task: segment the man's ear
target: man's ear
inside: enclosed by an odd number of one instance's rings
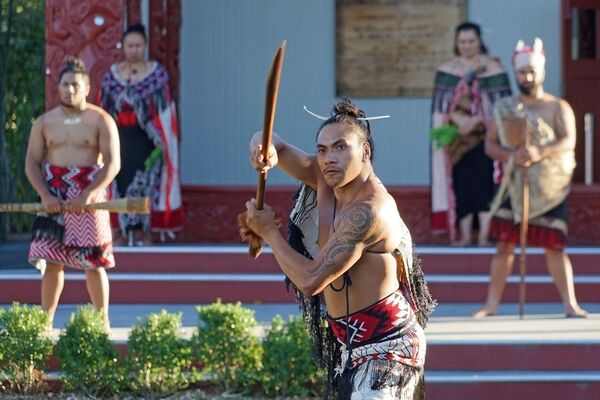
[[[369,160],[370,160],[371,154],[371,148],[368,142],[366,140],[363,144],[363,156],[362,161],[363,163]]]

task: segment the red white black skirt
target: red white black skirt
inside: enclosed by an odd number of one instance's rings
[[[527,246],[547,248],[558,251],[564,251],[566,244],[568,229],[568,212],[566,200],[544,214],[529,221],[528,227]],[[514,223],[512,210],[508,199],[502,205],[493,217],[490,225],[489,236],[490,240],[494,241],[505,242],[516,244],[520,244],[520,233],[521,225]]]
[[[39,213],[33,225],[33,235],[28,257],[30,263],[43,272],[47,263],[56,263],[79,269],[111,268],[115,266],[112,244],[112,236],[108,211],[102,210],[94,210],[81,213],[65,212],[57,214]],[[93,181],[100,168],[98,165],[83,167],[62,167],[46,163],[44,167],[44,173],[47,185],[51,193],[60,200],[65,202],[74,199]],[[94,200],[98,202],[106,200],[105,194]]]

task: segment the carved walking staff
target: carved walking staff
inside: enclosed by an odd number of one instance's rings
[[[529,193],[528,170],[528,166],[521,167],[522,173],[522,204],[521,208],[522,215],[520,229],[520,271],[519,294],[519,316],[522,320],[524,316],[524,306],[526,298],[526,284],[525,280],[527,271],[526,264],[526,252],[528,228],[529,216]],[[523,128],[523,141],[525,148],[529,147],[531,139],[530,140],[529,124],[527,119],[524,119],[525,122]]]
[[[271,143],[272,133],[277,102],[278,92],[286,46],[286,41],[284,40],[279,47],[274,57],[270,71],[267,78],[262,139],[262,155],[265,161],[269,159],[269,148]],[[249,255],[256,259],[261,253],[263,244],[262,239],[258,240],[249,240],[250,235],[242,233],[245,224],[244,217],[240,216],[239,221],[241,227],[240,231],[244,239],[249,241]],[[256,206],[258,210],[262,210],[264,205],[264,199],[267,176],[267,171],[262,171],[259,175],[256,197]]]

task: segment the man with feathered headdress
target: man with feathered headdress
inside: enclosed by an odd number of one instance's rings
[[[564,306],[566,317],[585,317],[588,313],[579,307],[574,290],[572,267],[568,256],[564,253],[567,233],[567,198],[575,162],[574,152],[576,139],[575,122],[573,111],[566,101],[544,92],[545,58],[542,41],[537,37],[532,46],[526,46],[522,40],[518,42],[513,57],[515,77],[520,93],[514,96],[501,99],[494,107],[494,124],[487,133],[485,144],[486,153],[493,159],[503,162],[503,180],[492,206],[493,217],[490,228],[490,238],[497,241],[497,250],[491,265],[491,279],[485,306],[473,315],[477,318],[496,314],[507,278],[513,266],[515,245],[520,243],[520,225],[522,221],[523,177],[527,172],[529,183],[529,209],[527,245],[545,248],[547,267],[554,280]],[[531,136],[529,141],[524,140],[524,132]]]

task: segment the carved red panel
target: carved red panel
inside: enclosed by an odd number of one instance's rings
[[[150,0],[149,27],[149,52],[150,58],[159,62],[165,66],[168,71],[173,98],[178,102],[179,96],[179,44],[181,21],[181,5],[180,0]]]
[[[127,26],[131,25],[136,24],[141,22],[141,0],[127,0]]]
[[[245,209],[244,203],[256,195],[255,188],[250,186],[183,186],[184,207],[186,214],[186,224],[183,231],[177,234],[177,241],[187,243],[240,243],[236,216]],[[600,185],[588,186],[574,185],[568,200],[569,208],[569,231],[568,239],[569,245],[600,245]],[[387,188],[398,204],[398,209],[411,232],[415,245],[430,245],[435,244],[444,245],[449,243],[447,235],[432,235],[430,228],[430,189],[425,186],[395,186]],[[273,207],[283,222],[282,232],[286,230],[287,220],[291,207],[291,199],[297,187],[278,187],[267,187],[265,202]]]
[[[55,106],[59,103],[57,92],[58,76],[64,65],[65,58],[70,55],[78,56],[83,60],[90,74],[92,89],[87,101],[96,102],[103,74],[116,61],[121,57],[121,52],[117,47],[123,31],[124,0],[46,0],[46,7],[46,110]]]

